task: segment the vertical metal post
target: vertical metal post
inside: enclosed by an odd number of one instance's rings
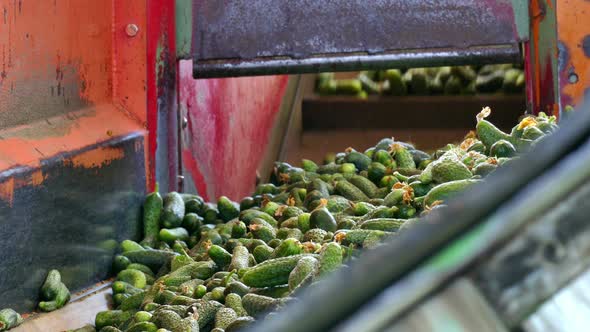
[[[543,112],[550,114],[559,115],[559,94],[557,76],[557,50],[556,21],[556,0],[531,0],[529,9],[530,17],[530,40],[525,46],[525,69],[527,77],[527,96],[529,105],[528,109],[534,113]]]
[[[162,191],[169,191],[178,190],[178,136],[177,87],[177,76],[175,14],[175,0],[149,0],[147,14],[147,95],[149,142],[150,178],[150,191],[157,181]]]

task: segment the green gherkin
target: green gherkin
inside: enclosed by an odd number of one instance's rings
[[[96,327],[105,331],[199,331],[231,332],[252,323],[255,318],[282,307],[291,296],[297,296],[300,290],[342,266],[343,262],[355,260],[362,249],[378,247],[386,239],[416,223],[420,216],[445,207],[444,201],[474,184],[481,183],[480,179],[504,164],[517,158],[517,153],[557,129],[556,118],[542,114],[526,117],[507,134],[485,119],[490,111],[488,107],[478,115],[477,132],[470,134],[459,144],[449,144],[431,154],[418,149],[411,144],[385,137],[375,145],[358,151],[352,148],[331,156],[324,166],[303,158],[301,168],[282,162],[276,162],[270,183],[257,185],[254,193],[242,200],[240,205],[221,195],[215,205],[194,194],[168,193],[164,203],[158,203],[159,194],[153,192],[146,204],[152,237],[138,243],[128,240],[119,243],[111,230],[107,238],[122,249],[113,264],[119,280],[113,283],[113,301],[118,309],[97,314]],[[447,84],[460,83],[462,93],[475,84],[471,67],[412,69],[402,76],[396,69],[382,73],[389,85],[397,80],[413,89],[440,93]],[[54,271],[40,293],[54,297],[40,305],[41,309],[53,310],[69,293]],[[512,84],[517,72],[505,66],[490,66],[481,72],[502,71],[506,84]],[[18,314],[3,309],[0,313],[0,331],[13,324]],[[321,84],[337,84],[332,75],[327,75]],[[426,90],[420,88],[422,74],[427,76]],[[180,214],[182,201],[185,210]],[[435,79],[439,86],[433,89]]]
[[[441,183],[457,180],[460,180],[470,178],[472,175],[468,167],[455,156],[451,154],[447,156],[440,159],[433,163],[432,172],[432,178],[434,182]]]

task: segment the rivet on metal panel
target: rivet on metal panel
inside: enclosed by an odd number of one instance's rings
[[[188,124],[188,120],[186,116],[185,115],[182,119],[182,128],[184,129],[186,128]]]
[[[130,37],[133,37],[137,35],[139,31],[139,27],[135,24],[128,24],[125,29],[126,34]]]
[[[574,84],[578,82],[579,78],[577,74],[575,73],[570,73],[568,79],[569,83]]]

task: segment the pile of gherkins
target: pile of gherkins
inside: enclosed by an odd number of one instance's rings
[[[197,195],[172,192],[162,196],[156,191],[146,197],[144,205],[144,238],[140,243],[125,239],[120,245],[120,253],[113,258],[116,280],[112,285],[113,309],[97,313],[94,326],[89,325],[74,331],[129,332],[153,332],[236,331],[279,310],[295,298],[302,289],[356,259],[361,250],[369,250],[382,244],[384,240],[420,221],[420,216],[444,207],[448,198],[483,179],[501,165],[510,161],[545,135],[557,129],[554,117],[543,115],[525,117],[507,134],[485,119],[490,111],[487,107],[478,115],[476,130],[468,134],[462,142],[448,145],[430,154],[417,149],[411,144],[386,138],[362,153],[351,148],[329,157],[320,165],[310,160],[303,160],[299,168],[280,161],[276,163],[269,183],[259,184],[252,195],[237,203],[223,196],[215,203],[207,202]]]
[[[500,93],[512,94],[524,92],[525,78],[523,70],[512,64],[502,64],[500,65],[485,65],[480,67],[468,66],[417,68],[413,68],[405,70],[393,69],[382,71],[365,71],[360,73],[356,79],[335,79],[333,73],[322,73],[318,75],[316,83],[316,92],[322,95],[350,95],[365,98],[369,95],[392,95],[396,96],[413,95],[466,95],[492,93]]]

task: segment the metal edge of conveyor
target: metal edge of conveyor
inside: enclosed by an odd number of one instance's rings
[[[273,127],[270,134],[263,159],[261,161],[257,170],[259,173],[261,183],[268,182],[276,160],[283,160],[287,142],[293,126],[293,119],[297,103],[301,99],[300,92],[300,87],[301,75],[290,75],[280,108],[275,118]]]
[[[286,129],[283,134],[276,160],[284,161],[287,155],[288,149],[288,145],[295,137],[299,138],[301,129],[299,123],[296,122],[298,114],[300,117],[302,101],[303,97],[302,88],[303,75],[296,75],[296,85],[294,94],[291,101],[289,113],[289,117],[287,122]]]
[[[285,57],[277,58],[273,57],[252,59],[229,59],[194,61],[193,68],[193,74],[195,78],[212,78],[286,74],[296,74],[364,70],[407,67],[425,67],[449,65],[457,65],[503,63],[510,63],[517,62],[521,57],[520,48],[518,44],[512,45],[499,45],[475,47],[463,49],[433,49],[407,50],[377,54],[351,54],[321,55],[299,59]]]
[[[104,281],[72,295],[70,301],[62,308],[49,313],[32,313],[27,315],[23,323],[10,331],[19,332],[28,332],[67,331],[78,328],[87,324],[94,325],[94,320],[97,312],[107,310],[112,307],[111,288],[113,279],[109,279]]]
[[[499,318],[510,328],[518,327],[538,305],[590,265],[590,260],[582,258],[590,246],[590,240],[584,245],[576,241],[589,228],[579,224],[582,219],[567,217],[573,205],[581,206],[580,201],[589,196],[590,166],[590,140],[548,171],[527,185],[509,201],[503,205],[480,225],[449,245],[397,283],[389,287],[342,324],[338,331],[355,331],[362,327],[363,331],[380,331],[408,309],[400,304],[417,306],[428,292],[448,284],[451,278],[468,269],[474,283],[498,314]],[[560,231],[561,241],[557,240],[558,227],[552,227],[558,223],[564,228],[575,229],[577,237],[572,234],[566,237]],[[529,281],[534,273],[552,281],[544,284],[538,280]],[[545,251],[556,257],[542,259]],[[531,292],[531,283],[536,283],[535,291]],[[572,251],[571,258],[563,253]],[[468,266],[475,262],[480,262],[473,267]],[[558,250],[561,254],[554,254]],[[555,248],[550,251],[546,248]]]
[[[336,326],[340,322],[372,299],[384,289],[406,276],[417,266],[484,220],[499,206],[508,201],[527,184],[539,176],[586,140],[590,133],[590,112],[579,112],[561,123],[565,128],[542,140],[524,156],[511,162],[512,165],[502,168],[490,175],[486,184],[474,186],[452,200],[447,208],[431,214],[409,231],[401,234],[385,245],[365,253],[362,258],[352,263],[349,268],[341,269],[314,287],[310,287],[302,293],[300,300],[290,304],[285,310],[274,317],[252,327],[250,331],[325,331]],[[415,295],[410,298],[419,298],[434,290],[423,284],[421,289],[414,288]],[[386,264],[392,257],[396,258],[395,264]],[[416,302],[399,304],[408,308]],[[309,310],[309,307],[326,308],[325,310]],[[399,253],[412,253],[403,256]]]

